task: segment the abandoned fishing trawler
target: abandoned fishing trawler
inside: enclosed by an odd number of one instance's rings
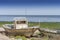
[[[14,18],[14,24],[7,24],[3,25],[3,26],[5,30],[6,35],[15,35],[13,36],[22,35],[28,37],[32,36],[33,34],[39,27],[28,27],[28,20],[24,17],[18,17]]]

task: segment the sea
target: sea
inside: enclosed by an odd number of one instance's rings
[[[13,19],[16,17],[26,17],[27,18],[29,22],[60,22],[60,15],[0,15],[0,21],[15,21]]]

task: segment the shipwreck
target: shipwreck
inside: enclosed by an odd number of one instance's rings
[[[5,30],[5,34],[10,36],[11,35],[15,36],[19,35],[23,36],[21,35],[28,37],[32,36],[35,31],[39,29],[40,28],[35,26],[33,27],[28,27],[28,22],[27,18],[23,17],[17,17],[13,19],[13,21],[14,19],[13,24],[7,24],[3,25],[3,27]]]

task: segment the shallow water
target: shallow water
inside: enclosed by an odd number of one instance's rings
[[[34,22],[60,22],[60,16],[56,15],[0,15],[0,21],[13,21],[13,18],[18,17],[25,17],[29,20],[27,21]]]

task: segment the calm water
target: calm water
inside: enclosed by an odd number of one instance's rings
[[[34,22],[60,22],[60,16],[56,15],[0,15],[0,21],[13,21],[13,18],[18,17],[25,17],[29,20],[27,21]]]

